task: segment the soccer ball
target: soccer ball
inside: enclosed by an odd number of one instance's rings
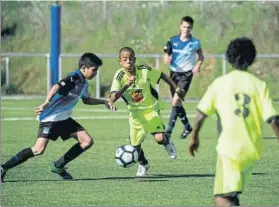
[[[126,168],[133,166],[138,160],[138,154],[137,149],[130,145],[122,145],[124,146],[120,146],[116,151],[115,155],[116,163],[120,165],[121,167]]]

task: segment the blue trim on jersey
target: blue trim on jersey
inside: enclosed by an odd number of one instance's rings
[[[67,95],[61,95],[58,93],[55,94],[50,103],[40,115],[39,118],[40,121],[47,118],[47,117],[55,115],[59,116],[59,113],[67,111],[71,111],[78,102],[80,98],[85,98],[89,96],[88,91],[88,83],[87,81],[82,74],[79,69],[78,69],[73,72],[69,73],[68,78],[77,74],[79,77],[79,79],[75,81],[75,85],[74,86],[69,92]]]
[[[197,50],[201,48],[200,41],[190,35],[189,39],[186,41],[181,41],[180,39],[180,35],[178,35],[171,38],[170,37],[170,41],[172,45],[172,60],[170,66],[169,66],[172,71],[177,72],[186,72],[193,69],[194,66],[196,62],[196,54]]]

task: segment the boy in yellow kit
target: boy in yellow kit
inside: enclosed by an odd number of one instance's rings
[[[221,126],[221,130],[216,148],[217,152],[217,160],[214,189],[215,203],[218,206],[223,206],[240,205],[239,198],[239,194],[243,192],[244,186],[251,173],[252,166],[260,159],[263,150],[262,135],[262,125],[264,121],[269,123],[279,139],[279,114],[274,108],[265,82],[259,79],[247,71],[248,67],[254,62],[256,55],[256,49],[253,43],[250,39],[244,37],[242,38],[237,38],[230,42],[226,51],[227,61],[236,69],[231,72],[214,80],[204,95],[197,107],[198,111],[196,119],[191,142],[189,144],[189,152],[193,157],[199,146],[199,132],[206,117],[217,112]]]
[[[137,149],[139,153],[139,160],[138,158],[139,166],[136,176],[145,176],[149,166],[148,162],[141,147],[141,144],[144,140],[147,134],[150,133],[154,136],[157,143],[163,145],[168,153],[171,159],[176,159],[176,150],[171,140],[164,134],[165,128],[160,113],[158,92],[153,87],[162,79],[175,90],[179,97],[183,97],[185,91],[176,86],[176,85],[170,78],[160,71],[144,65],[135,65],[136,60],[135,53],[131,47],[123,47],[119,53],[119,63],[123,67],[116,72],[112,82],[110,98],[112,102],[114,102],[121,97],[127,105],[130,112],[129,120],[130,128],[130,139],[131,145]]]

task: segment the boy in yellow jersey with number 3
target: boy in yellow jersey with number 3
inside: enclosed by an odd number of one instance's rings
[[[237,38],[230,42],[226,51],[227,61],[236,69],[231,72],[223,76],[216,79],[208,88],[197,107],[198,111],[193,132],[192,139],[189,144],[189,152],[193,157],[199,146],[199,132],[206,117],[217,112],[221,126],[221,130],[216,148],[217,152],[217,161],[214,187],[215,205],[222,206],[240,205],[239,198],[239,194],[243,192],[244,186],[251,174],[251,167],[260,159],[263,150],[262,135],[262,125],[264,121],[269,123],[279,139],[279,114],[274,108],[265,82],[259,79],[247,71],[248,67],[254,62],[256,55],[256,49],[253,43],[250,39],[244,37],[242,38]]]
[[[185,92],[177,86],[170,78],[160,71],[144,65],[136,65],[136,60],[135,53],[131,47],[123,47],[119,53],[119,62],[122,67],[115,74],[112,84],[110,98],[112,102],[114,102],[121,97],[127,105],[130,112],[129,118],[130,130],[130,139],[131,145],[137,149],[139,153],[139,160],[138,158],[139,166],[136,176],[145,176],[149,166],[148,162],[141,147],[141,145],[148,133],[151,133],[154,137],[157,143],[163,145],[168,153],[171,159],[176,159],[176,150],[171,140],[165,134],[165,128],[160,114],[159,101],[159,97],[157,92],[153,87],[162,79],[174,89],[179,97],[183,97]]]

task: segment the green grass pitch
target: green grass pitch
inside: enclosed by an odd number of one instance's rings
[[[109,112],[102,106],[86,106],[80,103],[76,108],[73,115],[87,130],[94,138],[95,142],[94,146],[67,166],[69,171],[76,179],[72,181],[63,181],[56,175],[51,173],[48,168],[49,163],[57,159],[74,144],[74,140],[64,141],[60,139],[55,142],[50,142],[44,155],[32,159],[8,172],[5,183],[1,185],[1,199],[2,206],[122,206],[206,206],[214,205],[212,196],[216,156],[215,147],[217,142],[216,121],[212,118],[208,118],[201,133],[201,146],[195,158],[190,157],[187,150],[189,138],[185,140],[179,140],[179,136],[182,130],[182,124],[178,121],[172,138],[178,151],[178,160],[169,160],[167,153],[162,146],[156,144],[151,135],[148,136],[143,144],[144,149],[151,166],[148,177],[142,178],[135,178],[137,165],[127,169],[119,168],[114,159],[114,154],[117,147],[128,142],[129,127],[127,118],[128,114],[122,102],[117,104],[119,112]],[[252,180],[241,197],[241,204],[248,206],[275,206],[279,204],[279,143],[269,126],[264,124],[264,151],[263,158],[253,169]],[[38,105],[40,101],[2,101],[1,119],[1,159],[5,161],[20,150],[33,145],[36,139],[38,127],[32,108]],[[192,124],[195,111],[196,104],[184,104]],[[167,124],[170,107],[170,103],[165,103],[165,109],[162,113],[165,124]]]

